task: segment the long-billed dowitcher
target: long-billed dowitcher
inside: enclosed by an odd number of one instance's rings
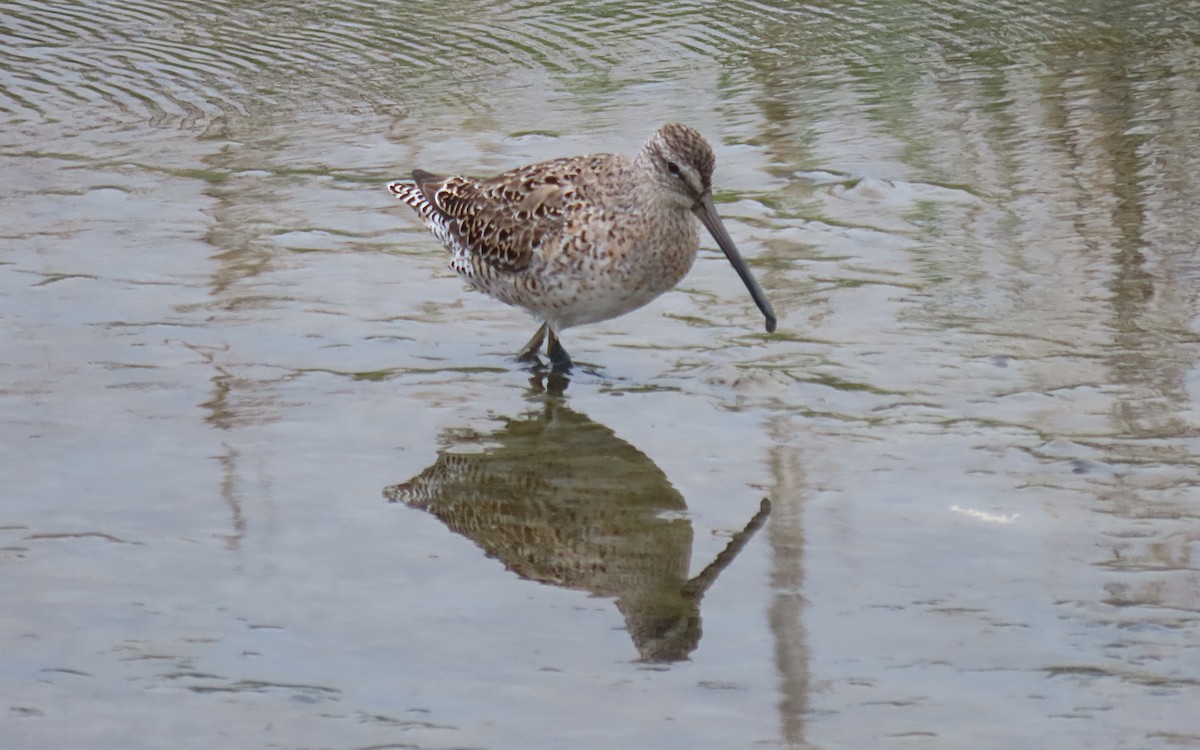
[[[570,369],[571,362],[558,337],[565,328],[607,320],[637,309],[674,287],[690,271],[699,250],[698,219],[713,237],[747,287],[766,320],[766,331],[775,331],[776,319],[771,306],[727,233],[712,201],[712,179],[715,161],[711,147],[695,129],[681,124],[667,124],[655,131],[635,158],[606,154],[562,158],[521,167],[485,180],[462,176],[445,177],[414,169],[411,179],[388,183],[388,190],[418,213],[428,227],[451,253],[450,266],[474,288],[534,315],[543,323],[518,356],[534,360],[548,334],[548,355],[556,371]]]

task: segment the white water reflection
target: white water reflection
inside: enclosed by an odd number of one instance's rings
[[[1027,747],[1199,747],[1197,504],[1200,464],[1198,141],[1200,14],[1193,3],[767,4],[316,3],[289,9],[233,3],[17,2],[0,8],[7,62],[0,64],[0,187],[6,197],[0,288],[3,515],[0,519],[0,700],[6,738],[18,747],[211,747],[215,745],[485,747]],[[772,519],[704,598],[704,636],[687,663],[632,665],[624,619],[610,601],[518,580],[432,517],[380,503],[378,489],[429,467],[447,430],[487,434],[523,403],[526,376],[507,357],[528,335],[528,321],[479,295],[464,294],[436,246],[381,187],[411,167],[485,174],[540,159],[595,150],[631,152],[656,125],[678,118],[698,127],[715,145],[721,213],[781,315],[779,335],[765,336],[722,257],[705,253],[682,288],[632,315],[575,333],[572,353],[602,373],[574,381],[566,403],[644,454],[687,501],[694,577],[770,495]]]

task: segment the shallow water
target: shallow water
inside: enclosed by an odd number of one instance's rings
[[[13,747],[554,748],[683,747],[1200,748],[1200,304],[1200,8],[1194,3],[727,3],[431,3],[12,2],[0,7],[0,192],[4,197],[0,274],[0,478],[0,730]],[[586,367],[565,386],[530,374],[509,358],[534,327],[523,315],[461,288],[436,243],[382,187],[413,168],[482,174],[562,154],[634,150],[657,125],[673,119],[695,125],[715,145],[719,210],[781,316],[771,336],[722,255],[707,249],[682,287],[625,318],[567,332],[567,347]]]

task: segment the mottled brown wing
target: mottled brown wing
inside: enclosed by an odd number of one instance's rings
[[[413,171],[413,182],[444,221],[445,230],[456,240],[454,244],[475,261],[499,270],[518,271],[528,267],[536,250],[563,231],[565,216],[583,203],[576,180],[587,167],[588,157],[575,157],[540,163],[516,169],[486,180],[464,177],[442,177],[419,170]]]

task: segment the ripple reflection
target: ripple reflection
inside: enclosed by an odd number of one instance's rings
[[[686,659],[699,643],[701,635],[700,601],[705,593],[769,517],[770,503],[766,498],[744,528],[733,535],[725,549],[696,576],[688,578],[694,532],[684,499],[653,460],[605,426],[568,407],[560,397],[535,396],[533,408],[491,433],[448,431],[443,437],[449,445],[428,468],[407,482],[384,488],[386,499],[429,512],[522,578],[614,599],[642,662],[671,662]]]

